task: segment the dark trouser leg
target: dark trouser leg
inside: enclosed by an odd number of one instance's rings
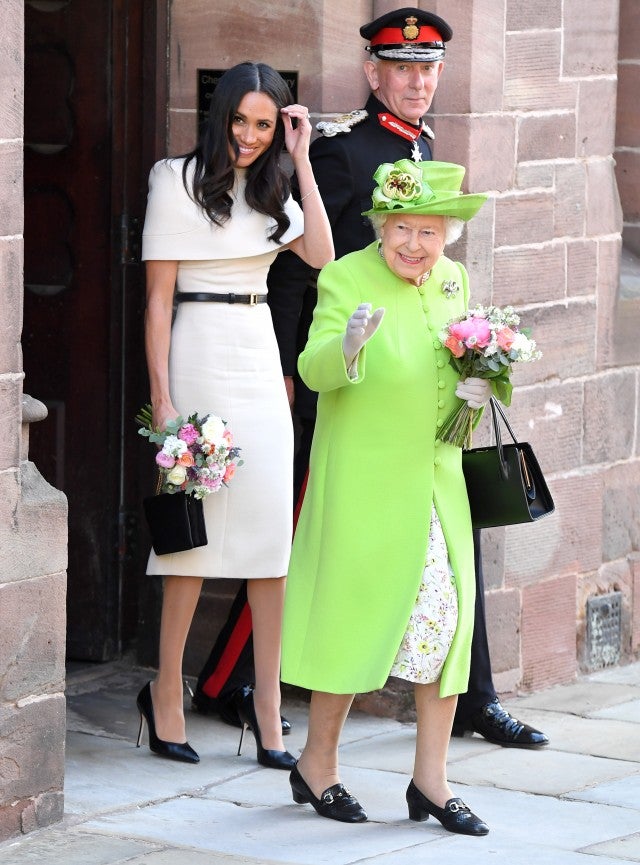
[[[217,709],[220,703],[228,699],[237,688],[253,682],[254,677],[253,656],[253,645],[251,627],[251,614],[247,599],[247,583],[243,581],[234,600],[228,617],[198,678],[196,697],[196,701],[200,698],[203,708]]]
[[[475,618],[471,650],[471,660],[469,684],[467,693],[459,695],[455,721],[461,723],[483,706],[496,698],[496,692],[493,684],[485,617],[484,586],[482,566],[480,530],[473,530],[474,543],[474,557],[476,580]]]
[[[300,495],[308,469],[312,442],[315,424],[315,418],[299,417],[300,431],[300,435],[299,442],[294,461],[294,507],[299,503]]]

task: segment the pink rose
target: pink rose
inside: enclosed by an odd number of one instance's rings
[[[178,438],[185,442],[187,445],[191,445],[198,439],[199,433],[192,424],[186,424],[181,427],[178,433]]]
[[[157,464],[163,468],[170,469],[175,465],[175,458],[169,454],[168,454],[163,451],[159,451],[156,455],[155,460]]]
[[[464,343],[451,334],[446,340],[444,344],[446,348],[448,348],[454,357],[458,358],[463,356],[465,352],[465,348]]]
[[[222,437],[227,443],[229,447],[231,447],[233,443],[233,439],[231,431],[227,428],[225,428],[224,433],[223,431]]]
[[[451,334],[457,339],[464,343],[467,348],[482,348],[488,346],[491,340],[491,330],[487,321],[483,318],[473,316],[463,321],[453,324],[449,329]]]
[[[224,473],[223,481],[226,485],[233,477],[235,473],[236,469],[236,464],[230,463],[226,468],[225,475]]]
[[[496,340],[500,348],[505,351],[509,351],[513,344],[516,334],[510,327],[505,327],[496,333]]]

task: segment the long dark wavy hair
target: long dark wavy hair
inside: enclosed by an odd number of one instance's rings
[[[262,63],[243,62],[226,71],[219,80],[212,97],[207,121],[204,123],[196,148],[186,155],[182,173],[185,188],[216,225],[222,225],[231,217],[232,199],[230,192],[234,184],[234,164],[230,156],[230,147],[237,159],[239,151],[232,133],[233,119],[244,96],[251,92],[265,93],[274,101],[277,111],[277,119],[272,145],[247,168],[245,198],[251,208],[274,219],[277,224],[268,239],[278,242],[289,227],[290,221],[284,210],[284,203],[289,194],[290,188],[288,177],[279,165],[279,159],[284,143],[284,126],[280,110],[291,103],[291,94],[283,78],[271,67]],[[194,160],[194,177],[191,185],[187,179],[187,167]]]

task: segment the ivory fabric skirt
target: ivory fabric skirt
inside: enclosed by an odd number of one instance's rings
[[[215,413],[227,421],[243,462],[227,486],[203,499],[208,541],[206,546],[183,552],[159,556],[150,552],[147,574],[200,576],[206,578],[270,578],[283,576],[287,573],[292,536],[292,500],[293,428],[270,311],[266,302],[254,306],[213,302],[186,302],[179,304],[172,332],[169,368],[171,395],[176,408],[184,418],[195,411],[199,414]],[[218,287],[209,286],[208,290],[221,291]]]

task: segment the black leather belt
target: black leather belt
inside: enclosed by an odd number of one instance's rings
[[[267,302],[267,294],[237,294],[231,293],[225,294],[202,292],[178,292],[176,295],[176,302],[216,302],[233,304],[238,303],[252,305]]]

